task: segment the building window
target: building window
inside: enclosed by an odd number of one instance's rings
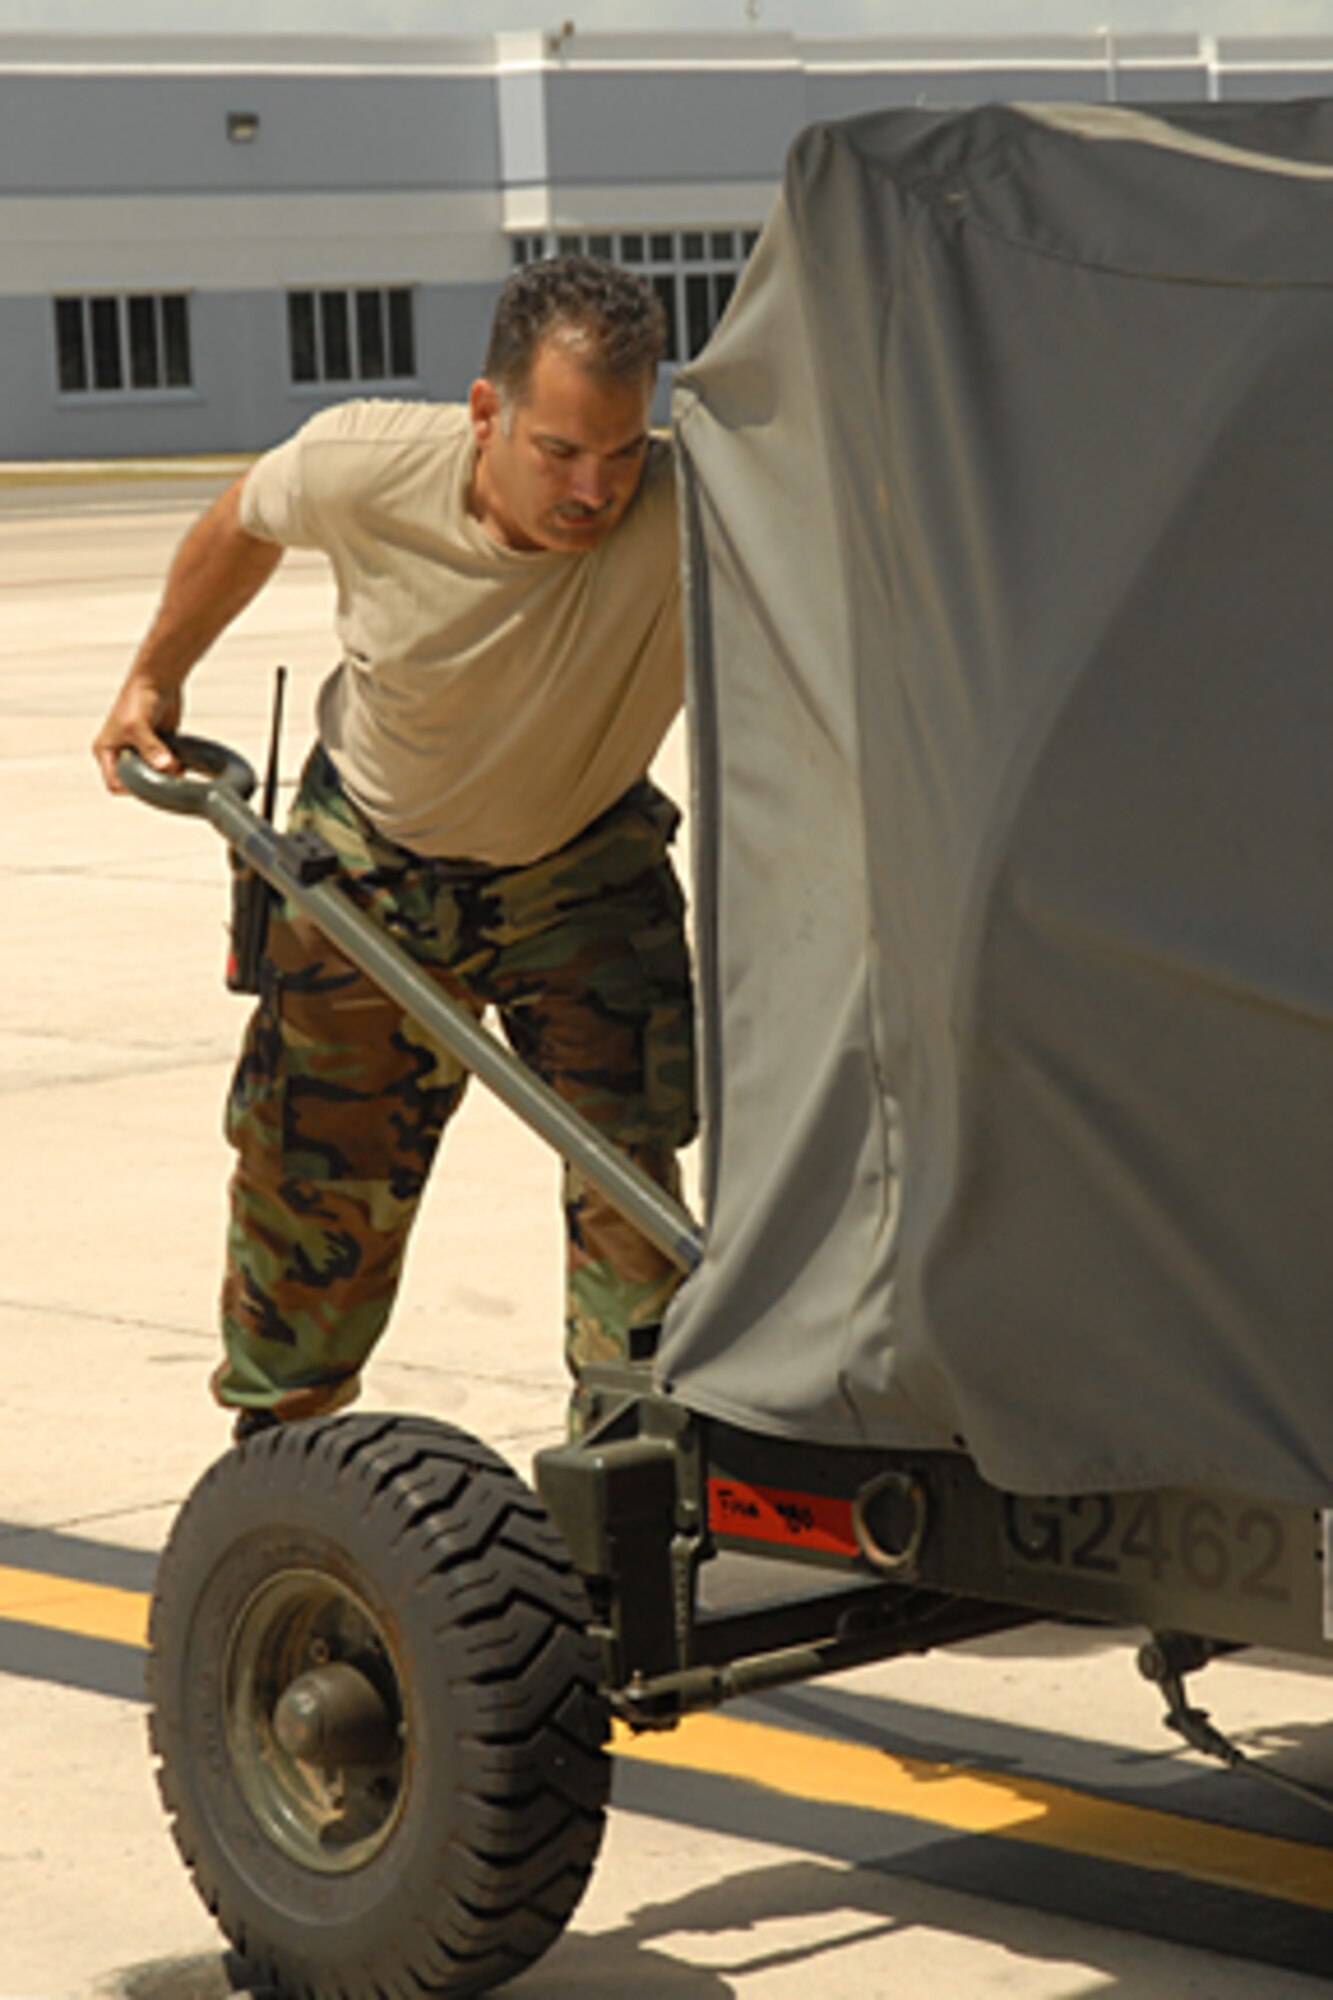
[[[188,389],[192,383],[188,298],[182,294],[138,294],[115,296],[65,297],[54,300],[57,377],[61,394],[177,390]]]
[[[511,238],[511,262],[517,267],[553,254],[584,254],[603,257],[641,271],[665,306],[668,327],[667,362],[674,363],[697,356],[721,318],[744,264],[758,239],[759,231],[751,226],[700,230],[635,230],[581,234],[522,233]]]
[[[295,384],[360,384],[411,380],[416,374],[413,294],[409,288],[342,288],[316,291],[295,291],[288,293],[288,325],[291,378]]]

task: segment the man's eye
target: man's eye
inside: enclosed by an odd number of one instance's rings
[[[552,459],[561,460],[567,460],[575,456],[572,448],[567,445],[557,442],[549,441],[543,445],[544,454]]]

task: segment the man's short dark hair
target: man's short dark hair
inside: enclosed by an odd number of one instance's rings
[[[592,372],[618,382],[654,375],[665,351],[667,327],[664,307],[644,278],[606,261],[578,254],[540,260],[517,269],[507,282],[497,304],[485,361],[485,375],[507,401],[518,402],[525,392],[538,347],[551,336],[566,337]]]

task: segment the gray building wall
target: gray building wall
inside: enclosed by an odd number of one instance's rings
[[[642,229],[684,257],[690,231],[761,225],[791,140],[804,125],[898,104],[967,104],[985,100],[1166,102],[1327,95],[1333,88],[1333,41],[1208,43],[1195,36],[1089,36],[997,41],[800,42],[781,34],[594,36],[560,33],[454,40],[273,39],[262,45],[201,37],[71,41],[0,35],[0,459],[151,456],[262,449],[324,404],[364,392],[457,398],[477,371],[492,305],[518,238],[524,255],[560,240]],[[186,294],[193,364],[188,389],[62,391],[57,376],[53,300]],[[292,383],[287,293],[411,287],[415,318],[416,373],[383,385]],[[250,144],[228,138],[232,113],[258,118]],[[693,282],[682,266],[678,297]]]
[[[1333,56],[1325,64],[1308,64],[1295,78],[1289,69],[1267,65],[1239,66],[1228,72],[1224,94],[1228,98],[1269,101],[1289,99],[1293,97],[1326,97],[1333,93]]]
[[[593,71],[555,70],[547,78],[546,115],[549,178],[554,185],[607,185],[626,189],[658,183],[777,180],[790,139],[808,120],[805,79],[800,70],[776,68],[762,72],[690,70],[684,67],[649,72],[628,68]]]
[[[0,66],[0,188],[32,193],[194,191],[222,192],[416,188],[495,188],[499,180],[499,140],[494,84],[490,75],[283,75],[241,69],[225,75],[160,74],[7,74]],[[253,145],[228,142],[227,115],[238,110],[259,115],[259,134]]]
[[[417,374],[412,385],[294,385],[289,379],[285,295],[277,290],[191,293],[191,334],[194,386],[187,390],[68,397],[57,392],[51,300],[37,297],[0,298],[0,351],[8,357],[0,406],[0,458],[18,461],[164,457],[259,451],[287,436],[317,410],[353,395],[410,394],[441,401],[459,397],[479,368],[495,294],[494,285],[419,287],[416,293]]]
[[[236,45],[192,41],[51,46],[0,36],[0,334],[7,360],[0,397],[0,459],[171,455],[261,449],[320,407],[371,385],[292,383],[286,318],[288,289],[413,288],[417,365],[410,383],[392,382],[384,393],[456,396],[474,373],[496,288],[508,267],[502,217],[502,171],[494,44],[450,44],[348,47],[298,42],[270,45],[265,63],[236,59]],[[53,300],[187,294],[193,381],[188,389],[61,391],[57,376]],[[229,139],[228,119],[239,112],[259,120],[251,143]]]

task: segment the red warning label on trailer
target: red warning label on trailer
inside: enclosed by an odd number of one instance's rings
[[[828,1554],[857,1555],[859,1551],[853,1527],[851,1502],[844,1499],[758,1486],[732,1479],[711,1478],[708,1485],[711,1529],[718,1535]]]

